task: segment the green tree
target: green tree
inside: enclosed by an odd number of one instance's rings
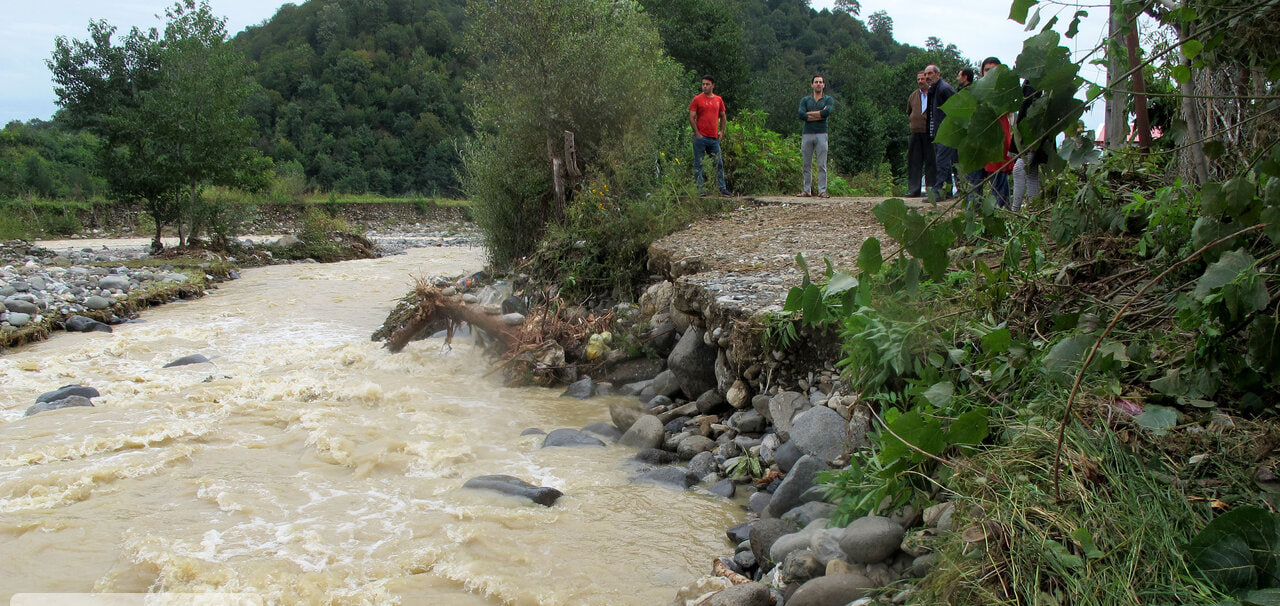
[[[565,131],[574,133],[579,168],[585,173],[603,169],[609,150],[623,150],[639,158],[652,150],[660,125],[683,121],[682,104],[675,100],[673,89],[679,78],[680,68],[665,55],[657,30],[636,3],[601,0],[475,0],[469,5],[473,26],[467,38],[468,48],[483,61],[478,76],[470,85],[473,119],[479,131],[464,157],[465,186],[474,204],[492,259],[507,262],[531,251],[547,222],[558,216],[556,184],[558,171],[569,169],[574,159],[564,154]]]
[[[269,166],[251,146],[252,121],[239,113],[248,90],[243,61],[227,44],[223,19],[215,17],[206,1],[183,0],[165,11],[168,21],[163,36],[154,28],[144,31],[134,27],[118,47],[110,40],[116,29],[102,20],[90,22],[88,40],[70,40],[59,36],[49,66],[53,73],[59,102],[71,123],[88,129],[102,138],[100,165],[117,199],[142,201],[156,223],[153,249],[160,249],[163,226],[178,222],[180,235],[185,242],[182,221],[200,226],[208,209],[198,208],[199,188],[205,185],[260,185]]]

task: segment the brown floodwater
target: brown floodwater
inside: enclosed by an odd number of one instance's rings
[[[409,285],[411,275],[452,275],[480,268],[484,255],[479,249],[429,248],[382,259],[327,265],[288,265],[252,269],[203,298],[146,311],[143,322],[116,326],[114,333],[62,334],[0,357],[0,604],[19,592],[233,592],[258,594],[271,604],[638,604],[668,604],[679,587],[709,572],[712,558],[728,547],[722,530],[743,518],[740,507],[705,493],[629,483],[631,449],[615,446],[602,449],[540,448],[540,437],[519,435],[526,428],[556,429],[608,420],[609,397],[582,401],[558,397],[560,391],[504,387],[488,372],[491,363],[465,339],[446,352],[438,338],[416,342],[392,356],[368,338]],[[551,509],[496,494],[460,489],[467,478],[505,473],[567,493]],[[72,408],[21,417],[39,394],[73,382],[99,389],[94,408]],[[176,357],[204,353],[213,363],[161,369]]]

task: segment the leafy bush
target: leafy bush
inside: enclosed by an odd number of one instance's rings
[[[775,194],[798,189],[801,184],[801,161],[799,136],[785,137],[764,127],[767,113],[759,111],[742,111],[729,125],[722,145],[727,183],[733,191],[743,194]],[[704,175],[713,174],[704,163]]]

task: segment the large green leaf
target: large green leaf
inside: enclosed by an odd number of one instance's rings
[[[1280,588],[1280,517],[1258,507],[1240,507],[1213,520],[1187,546],[1188,560],[1203,578],[1230,593],[1267,589]]]
[[[1096,339],[1092,336],[1086,335],[1074,335],[1064,339],[1053,346],[1044,358],[1043,363],[1045,369],[1051,377],[1060,382],[1065,383],[1070,382],[1078,371],[1088,350]]]
[[[1038,0],[1014,0],[1010,8],[1010,12],[1008,18],[1021,24],[1026,24],[1027,20],[1027,16],[1030,8],[1038,3]]]
[[[831,277],[827,284],[825,293],[827,297],[835,296],[848,290],[857,287],[859,283],[858,279],[854,277],[846,272],[836,272]]]
[[[953,444],[974,445],[979,444],[989,435],[988,414],[988,408],[978,408],[962,414],[950,424],[947,435],[947,442]]]
[[[1178,415],[1177,411],[1171,408],[1163,406],[1149,404],[1145,408],[1144,412],[1135,417],[1135,422],[1140,426],[1150,430],[1159,435],[1163,435],[1169,429],[1177,426]]]
[[[988,353],[1003,353],[1008,351],[1012,340],[1010,330],[1006,327],[1001,327],[994,330],[982,337],[981,342],[983,350]]]
[[[950,402],[955,390],[954,385],[948,381],[941,381],[933,385],[923,393],[923,397],[936,408],[945,408]]]
[[[882,266],[883,260],[880,243],[877,238],[872,237],[864,241],[860,249],[858,261],[858,266],[861,271],[868,275],[878,274]]]
[[[1224,303],[1235,317],[1265,308],[1270,300],[1265,281],[1256,270],[1256,260],[1247,252],[1241,249],[1224,253],[1217,262],[1211,263],[1197,283],[1194,293],[1195,298],[1202,301],[1216,290],[1221,289]]]
[[[889,427],[893,430],[893,434],[886,432],[883,439],[883,447],[880,453],[882,463],[889,464],[905,457],[913,461],[923,461],[924,456],[893,435],[894,434],[923,451],[936,455],[940,453],[946,445],[939,422],[932,418],[926,419],[919,411],[913,410],[903,414],[890,423]]]

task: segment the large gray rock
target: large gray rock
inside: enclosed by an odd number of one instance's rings
[[[698,479],[683,468],[675,467],[664,467],[645,472],[634,478],[631,482],[638,483],[650,483],[682,489],[686,489],[696,484]]]
[[[562,428],[554,430],[547,435],[542,445],[543,448],[550,447],[605,447],[604,442],[577,429]]]
[[[652,388],[655,396],[676,397],[681,391],[681,386],[679,380],[672,369],[668,368],[654,377]]]
[[[782,563],[791,552],[802,550],[809,550],[814,536],[826,530],[826,520],[819,522],[813,523],[801,530],[779,537],[771,546],[768,554],[769,560],[778,563]]]
[[[878,516],[867,516],[853,521],[845,529],[840,540],[841,550],[846,554],[848,562],[867,564],[882,562],[895,553],[901,545],[905,532],[901,526],[886,518]]]
[[[738,374],[730,365],[726,350],[717,348],[718,350],[714,366],[714,371],[716,379],[716,390],[722,393],[728,393],[733,384],[738,378]]]
[[[610,418],[617,429],[625,434],[640,417],[645,415],[639,404],[615,402],[609,405]]]
[[[781,570],[781,578],[788,583],[802,583],[825,573],[825,565],[819,562],[811,550],[806,548],[790,552],[784,559]]]
[[[716,445],[714,441],[706,436],[697,435],[693,435],[681,440],[676,449],[677,455],[683,460],[690,460],[699,453],[706,452],[713,450]]]
[[[601,422],[596,422],[583,427],[582,431],[589,433],[606,441],[614,443],[618,442],[622,435],[611,423]]]
[[[725,478],[718,481],[709,488],[709,491],[713,494],[729,499],[733,498],[736,493],[736,485],[731,479]]]
[[[777,519],[760,519],[751,523],[750,529],[748,533],[752,554],[765,571],[772,567],[774,562],[768,558],[773,545],[780,538],[796,531],[796,527],[792,523]]]
[[[823,567],[833,560],[845,560],[846,556],[840,547],[839,541],[843,534],[844,528],[828,528],[820,532],[814,534],[811,538],[810,548]]]
[[[704,343],[704,330],[690,325],[667,359],[669,369],[673,372],[679,383],[679,387],[687,399],[693,400],[706,391],[716,387],[715,365],[717,348]]]
[[[784,473],[789,472],[797,461],[805,454],[792,442],[788,442],[781,445],[774,453],[774,461]]]
[[[778,517],[800,504],[801,495],[812,486],[817,474],[827,468],[823,461],[812,456],[806,455],[799,460],[787,475],[777,489],[768,506],[762,514],[766,517]]]
[[[84,316],[77,315],[73,315],[64,320],[64,326],[67,331],[72,332],[105,332],[110,333],[113,331],[110,326],[98,321]]]
[[[845,434],[846,422],[840,414],[829,408],[817,407],[805,411],[795,419],[791,434],[791,442],[805,454],[814,456],[826,462],[832,462],[844,456],[849,449]]]
[[[772,397],[766,394],[757,394],[751,398],[750,403],[752,408],[758,412],[768,420],[772,422],[772,418],[769,412],[769,405],[772,399]]]
[[[129,277],[121,275],[109,275],[101,278],[98,283],[99,288],[113,290],[128,291],[131,285]]]
[[[26,314],[31,316],[38,315],[40,311],[39,307],[33,303],[22,299],[11,298],[4,300],[4,307],[10,312]]]
[[[763,432],[766,426],[766,421],[756,410],[741,410],[731,415],[726,424],[741,433],[752,434],[758,434]]]
[[[596,395],[596,385],[594,380],[590,377],[585,377],[569,385],[559,397],[564,397],[580,399],[587,399]]]
[[[50,402],[60,400],[74,395],[86,398],[91,398],[100,396],[99,390],[90,386],[76,385],[66,385],[52,391],[46,392],[37,397],[36,402]]]
[[[764,585],[757,582],[752,582],[732,586],[714,595],[706,602],[706,606],[767,606],[771,603],[769,589]]]
[[[678,461],[678,457],[673,453],[663,450],[655,448],[641,450],[633,458],[637,461],[651,465],[658,466],[669,465]]]
[[[641,449],[657,448],[662,443],[664,435],[663,423],[655,416],[647,414],[639,417],[623,435],[619,440],[620,445]]]
[[[716,470],[715,456],[709,451],[705,451],[693,456],[689,463],[689,471],[698,477],[700,481]]]
[[[563,493],[553,488],[547,487],[539,487],[512,476],[506,475],[486,475],[470,479],[462,486],[466,488],[493,491],[519,497],[526,498],[535,503],[550,507]]]
[[[640,358],[620,362],[611,369],[606,376],[606,381],[618,385],[623,385],[652,379],[665,368],[665,360],[653,358]]]
[[[792,427],[792,418],[799,412],[811,407],[810,401],[804,394],[790,391],[784,391],[771,398],[768,407],[769,413],[768,418],[772,420],[779,436],[784,442],[789,441]]]
[[[26,325],[30,322],[32,316],[30,314],[17,312],[8,312],[6,321],[13,327],[22,327]]]
[[[643,340],[652,350],[660,355],[669,355],[676,343],[677,333],[676,325],[669,315],[654,319],[657,323],[651,322],[651,326],[642,336]]]
[[[793,521],[798,525],[805,526],[818,519],[824,519],[828,518],[835,512],[836,506],[829,503],[814,501],[810,501],[793,508],[781,516],[781,519]]]
[[[727,403],[724,397],[718,392],[714,390],[708,390],[700,395],[695,402],[697,410],[700,414],[713,414],[723,409],[727,408]]]
[[[58,400],[37,402],[31,406],[25,411],[24,416],[31,416],[43,412],[65,408],[74,407],[92,407],[93,405],[89,399],[85,397],[77,395],[71,395]]]
[[[844,606],[865,596],[869,590],[877,588],[873,581],[861,574],[839,574],[815,578],[803,584],[786,602],[786,606]]]
[[[162,368],[166,368],[207,363],[211,363],[211,360],[202,354],[193,354],[181,357],[163,366]]]
[[[112,301],[107,298],[95,295],[87,298],[84,303],[85,307],[92,310],[100,310],[105,309],[111,306]]]

